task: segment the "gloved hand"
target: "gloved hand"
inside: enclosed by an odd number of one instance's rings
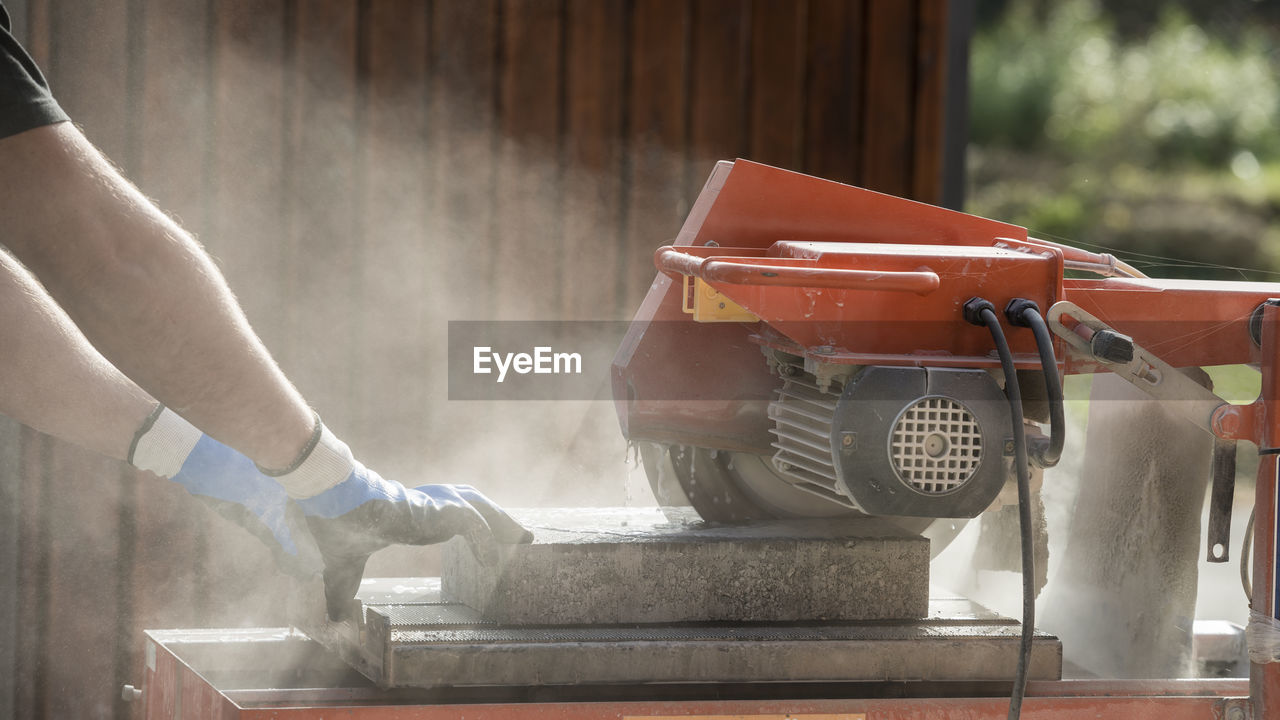
[[[181,484],[190,493],[222,515],[257,537],[272,553],[279,568],[304,580],[322,571],[323,562],[303,518],[301,509],[292,503],[284,489],[278,482],[262,473],[249,458],[206,435],[162,405],[137,434],[128,458],[131,464]]]
[[[298,501],[324,561],[324,583],[327,609],[331,618],[342,619],[358,589],[369,557],[373,552],[392,544],[426,545],[447,541],[455,536],[463,536],[485,564],[496,563],[496,543],[511,544],[532,542],[533,535],[477,490],[465,485],[426,485],[411,489],[382,478],[356,461],[348,480],[316,497]]]
[[[281,483],[293,494],[323,558],[326,602],[330,618],[342,619],[358,589],[369,556],[378,549],[394,544],[424,545],[442,542],[459,535],[467,539],[481,561],[496,562],[497,550],[493,543],[512,544],[532,542],[533,535],[477,490],[465,485],[425,485],[412,489],[387,480],[354,459],[348,447],[320,425],[315,444],[290,472],[277,475]],[[303,498],[298,496],[319,487],[326,488]]]
[[[508,544],[532,542],[532,534],[479,492],[467,486],[427,485],[411,490],[381,477],[353,459],[347,446],[318,424],[316,438],[291,470],[270,477],[245,456],[206,435],[163,406],[140,429],[128,456],[131,464],[175,481],[223,515],[255,535],[271,550],[280,568],[304,580],[323,570],[327,609],[333,619],[342,618],[359,586],[367,560],[374,551],[393,544],[434,544],[461,534],[483,560],[496,558],[495,541]]]

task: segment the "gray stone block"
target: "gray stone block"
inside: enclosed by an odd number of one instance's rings
[[[516,624],[608,624],[716,621],[759,621],[880,620],[920,618],[928,615],[929,541],[880,520],[775,522],[745,527],[707,527],[692,517],[683,522],[669,522],[658,509],[587,508],[526,510],[513,513],[536,534],[534,544],[502,548],[497,564],[484,566],[462,539],[449,542],[444,551],[442,590],[445,600],[469,605],[489,621]]]

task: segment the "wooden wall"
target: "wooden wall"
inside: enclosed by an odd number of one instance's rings
[[[932,202],[940,196],[947,0],[390,0],[6,0],[21,38],[45,70],[59,99],[85,131],[139,186],[201,238],[226,273],[255,327],[306,396],[369,464],[399,479],[471,480],[508,505],[560,502],[567,487],[582,502],[621,502],[622,485],[592,481],[624,458],[608,405],[507,407],[447,402],[441,361],[448,319],[626,319],[653,277],[651,249],[672,237],[715,160],[740,156]],[[260,550],[173,487],[3,421],[0,445],[0,716],[21,718],[124,717],[118,686],[138,680],[142,627],[280,624],[284,591]],[[603,461],[582,460],[585,447],[608,447]]]

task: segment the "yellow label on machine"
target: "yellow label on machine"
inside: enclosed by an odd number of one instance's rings
[[[684,280],[684,312],[693,315],[694,322],[757,322],[759,318],[711,286],[700,278],[685,275]]]

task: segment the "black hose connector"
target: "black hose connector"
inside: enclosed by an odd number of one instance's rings
[[[1031,321],[1023,314],[1029,309],[1036,317],[1040,317],[1040,310],[1037,304],[1033,300],[1022,298],[1014,298],[1006,305],[1005,312],[1005,316],[1007,320],[1012,326],[1019,327],[1032,327]]]
[[[974,297],[965,302],[963,309],[963,317],[966,322],[978,326],[986,326],[986,321],[982,314],[984,310],[989,310],[995,313],[995,306],[989,301],[980,297]]]
[[[1031,459],[1038,466],[1044,468],[1054,467],[1060,460],[1065,443],[1065,428],[1064,397],[1053,347],[1053,339],[1036,303],[1030,299],[1016,298],[1008,303],[1005,309],[1006,320],[1013,326],[1030,328],[1034,333],[1046,388],[1050,414],[1050,436],[1047,444],[1042,440],[1031,447]]]
[[[1095,332],[1090,342],[1090,349],[1094,356],[1105,361],[1118,364],[1127,364],[1133,361],[1135,354],[1135,348],[1132,338],[1110,329],[1102,329]]]

